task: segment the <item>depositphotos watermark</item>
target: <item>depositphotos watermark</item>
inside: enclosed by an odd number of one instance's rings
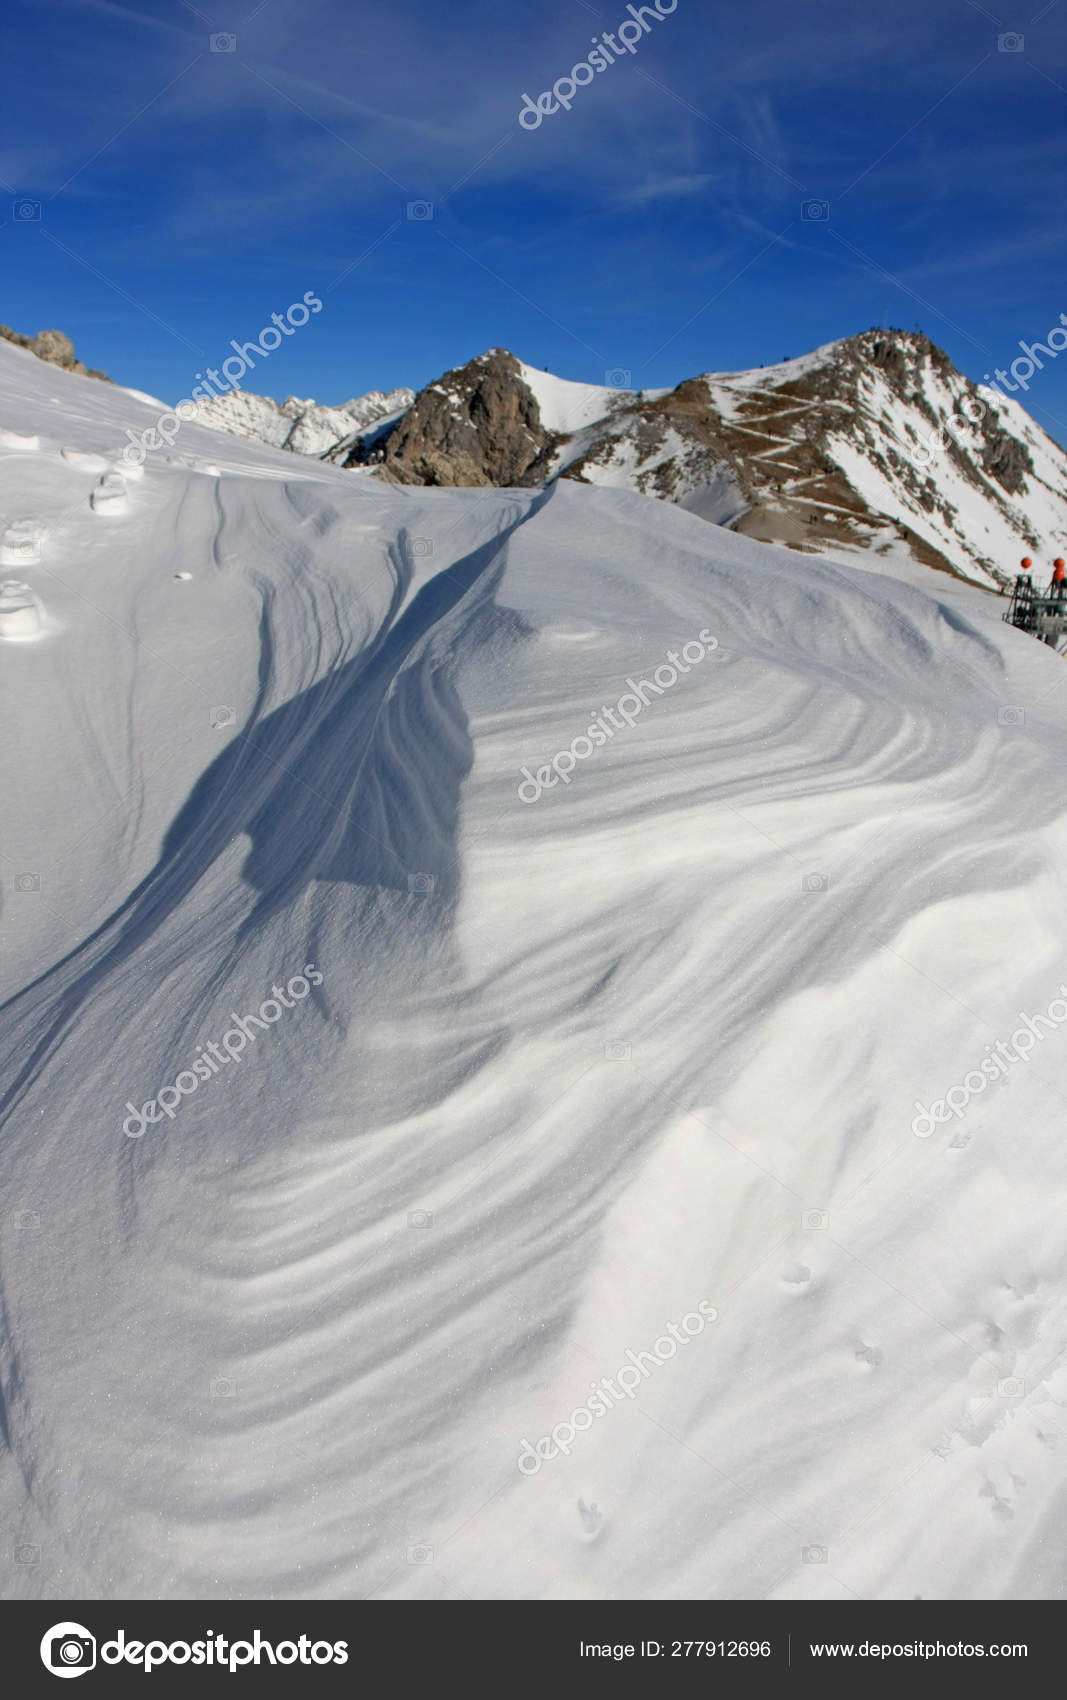
[[[971,1099],[983,1091],[992,1082],[1007,1078],[1011,1067],[1020,1062],[1028,1062],[1037,1042],[1047,1036],[1038,1025],[1043,1022],[1048,1031],[1054,1031],[1067,1020],[1067,983],[1058,988],[1062,996],[1052,999],[1045,1014],[1032,1017],[1019,1011],[1021,1026],[1014,1031],[1008,1041],[1000,1040],[986,1046],[986,1052],[997,1053],[985,1057],[978,1068],[965,1075],[961,1083],[950,1088],[942,1099],[935,1100],[928,1109],[921,1101],[914,1102],[918,1114],[912,1119],[911,1130],[916,1137],[924,1139],[931,1137],[936,1125],[948,1122],[952,1116],[962,1117]],[[1056,1005],[1062,1010],[1059,1016],[1053,1014]]]
[[[230,345],[234,353],[222,362],[220,379],[220,369],[208,368],[206,375],[198,372],[195,376],[202,381],[193,387],[191,395],[160,416],[155,426],[148,428],[138,436],[127,427],[126,435],[130,440],[122,456],[128,465],[142,465],[148,453],[173,444],[183,423],[195,421],[198,416],[198,401],[211,399],[239,388],[241,378],[256,365],[255,355],[264,360],[281,346],[283,337],[290,337],[323,310],[323,302],[310,290],[304,294],[302,303],[292,303],[285,314],[272,313],[270,325],[261,330],[258,340],[240,344],[233,338]],[[268,345],[265,340],[269,335],[275,339]]]
[[[1028,346],[1021,338],[1018,344],[1022,352],[1012,363],[1009,369],[996,368],[992,376],[988,373],[984,375],[984,386],[996,393],[1008,392],[1014,394],[1017,390],[1028,391],[1030,380],[1036,370],[1043,370],[1045,364],[1038,356],[1039,352],[1054,360],[1067,346],[1067,314],[1061,313],[1058,322],[1048,332],[1044,343],[1038,342]],[[1063,340],[1057,343],[1053,340],[1058,334]],[[1008,370],[1015,382],[1008,382]],[[1025,365],[1026,371],[1016,370]]]
[[[578,88],[586,86],[593,81],[596,74],[602,74],[624,52],[634,55],[645,33],[651,33],[651,24],[645,20],[663,21],[677,10],[678,1],[654,0],[652,5],[627,6],[629,17],[618,25],[614,34],[605,31],[600,38],[592,37],[594,47],[588,58],[573,67],[569,75],[559,77],[550,90],[543,91],[534,102],[528,94],[523,93],[519,121],[528,131],[539,128],[545,116],[553,114],[562,108],[569,111]]]
[[[323,984],[323,977],[312,962],[304,965],[302,972],[289,980],[284,990],[276,984],[271,987],[271,997],[263,1001],[256,1015],[240,1016],[234,1011],[230,1017],[234,1025],[224,1033],[220,1041],[196,1046],[198,1054],[190,1068],[179,1073],[174,1083],[159,1090],[155,1099],[150,1100],[139,1109],[129,1100],[126,1105],[128,1113],[122,1124],[122,1131],[129,1138],[142,1138],[148,1124],[158,1124],[164,1115],[172,1121],[183,1098],[195,1092],[201,1082],[212,1079],[226,1062],[239,1062],[247,1044],[256,1042],[253,1027],[265,1031],[281,1018],[282,1009],[292,1009],[309,995],[312,987]]]
[[[625,726],[632,728],[643,708],[649,706],[649,693],[660,697],[676,683],[680,674],[686,674],[710,653],[718,648],[718,640],[705,628],[679,651],[667,650],[665,662],[655,669],[651,680],[626,678],[627,690],[612,709],[603,705],[584,733],[575,737],[566,749],[558,752],[547,765],[539,768],[534,775],[526,765],[519,770],[524,777],[517,788],[518,797],[525,803],[535,803],[545,790],[559,783],[569,784],[577,762],[588,758],[596,748],[604,747],[613,736]],[[670,675],[666,680],[660,680],[663,673]]]
[[[545,1462],[561,1454],[568,1455],[577,1434],[592,1429],[595,1420],[602,1419],[624,1398],[633,1399],[637,1390],[651,1374],[652,1368],[661,1366],[675,1357],[679,1347],[700,1336],[708,1325],[718,1319],[718,1311],[708,1300],[700,1300],[696,1310],[682,1317],[680,1325],[668,1322],[664,1334],[655,1340],[650,1351],[627,1350],[627,1361],[613,1376],[591,1382],[593,1393],[587,1402],[573,1411],[568,1419],[555,1424],[549,1433],[533,1444],[523,1438],[517,1463],[520,1472],[529,1476],[537,1473]]]
[[[997,367],[993,374],[986,373],[977,394],[964,396],[955,403],[959,411],[972,424],[980,424],[989,409],[981,397],[982,390],[991,399],[1002,399],[1009,393],[1028,392],[1035,370],[1044,370],[1043,354],[1053,361],[1067,346],[1067,314],[1061,313],[1057,324],[1047,333],[1045,341],[1028,345],[1021,338],[1018,345],[1022,352],[1007,369]],[[908,453],[914,464],[925,470],[938,456],[947,452],[949,445],[948,435],[943,426],[930,433],[925,441],[909,448]],[[1009,370],[1015,382],[1009,382]],[[1058,336],[1064,339],[1058,343],[1054,339]]]
[[[46,1669],[59,1678],[72,1679],[98,1667],[128,1664],[150,1675],[160,1664],[189,1665],[225,1670],[232,1674],[248,1666],[277,1665],[345,1665],[349,1658],[348,1641],[316,1641],[305,1634],[294,1640],[266,1640],[258,1629],[253,1631],[253,1639],[233,1639],[210,1630],[194,1641],[127,1640],[125,1629],[119,1629],[115,1637],[101,1642],[83,1625],[73,1622],[61,1622],[46,1631],[40,1645],[40,1657]]]

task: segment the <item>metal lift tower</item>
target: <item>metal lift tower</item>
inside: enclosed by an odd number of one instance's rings
[[[1054,562],[1052,579],[1045,591],[1035,589],[1031,570],[1033,561],[1027,556],[1021,563],[1024,570],[1016,577],[1009,608],[1003,617],[1005,622],[1031,634],[1051,647],[1058,649],[1067,631],[1067,563],[1060,557]]]

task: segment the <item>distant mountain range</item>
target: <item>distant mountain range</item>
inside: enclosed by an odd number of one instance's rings
[[[451,371],[419,392],[378,393],[334,410],[292,400],[282,409],[253,397],[221,398],[203,421],[349,466],[371,467],[385,481],[421,485],[530,486],[560,477],[626,489],[672,502],[734,531],[810,553],[907,552],[915,561],[994,586],[1015,572],[1021,554],[1056,555],[1067,540],[1067,455],[1010,398],[979,388],[957,371],[946,354],[918,332],[871,330],[764,369],[695,375],[669,390],[639,391],[560,380],[496,348]]]
[[[239,437],[326,460],[344,460],[373,427],[393,423],[414,403],[414,391],[401,388],[386,394],[377,390],[334,407],[290,396],[284,403],[236,389],[198,404],[198,422]]]
[[[873,329],[763,369],[694,375],[672,389],[646,390],[571,382],[528,366],[505,349],[492,348],[420,390],[375,391],[333,407],[290,396],[284,403],[237,389],[199,404],[199,423],[271,447],[371,471],[387,483],[446,486],[534,486],[560,477],[663,499],[740,533],[814,554],[902,556],[992,587],[1013,575],[1023,554],[1049,558],[1067,550],[1067,456],[1016,402],[965,379],[944,352],[918,332]],[[71,370],[84,371],[62,333],[45,331],[36,341],[0,328],[0,334]]]

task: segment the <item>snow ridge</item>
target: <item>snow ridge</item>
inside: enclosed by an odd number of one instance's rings
[[[941,575],[936,597],[868,572],[766,545],[630,491],[557,480],[545,490],[400,487],[189,424],[177,456],[152,455],[112,512],[92,500],[147,405],[0,348],[0,504],[6,548],[31,543],[17,576],[54,622],[31,642],[0,643],[0,779],[5,799],[0,1278],[1,1517],[11,1539],[41,1551],[8,1585],[40,1598],[1024,1597],[1045,1589],[1062,1553],[1067,1415],[1061,1033],[929,1138],[914,1135],[915,1101],[938,1101],[1031,1011],[1052,1007],[1067,946],[1062,661],[999,621],[995,599]],[[516,794],[520,771],[571,745],[626,691],[648,702],[572,775],[527,807]],[[660,1366],[532,1475],[523,1444],[565,1428],[591,1390],[655,1345]],[[241,1068],[223,1067],[136,1139],[122,1125],[227,1031],[245,1034]],[[656,673],[705,630],[719,647],[666,687]],[[705,1304],[715,1318],[676,1353],[665,1330]],[[295,1010],[282,1001],[308,963],[322,979]]]

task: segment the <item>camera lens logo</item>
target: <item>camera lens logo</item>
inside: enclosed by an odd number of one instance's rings
[[[70,1621],[53,1626],[44,1636],[41,1643],[41,1658],[45,1667],[55,1675],[65,1679],[79,1676],[96,1667],[96,1642],[91,1633],[82,1625]]]

